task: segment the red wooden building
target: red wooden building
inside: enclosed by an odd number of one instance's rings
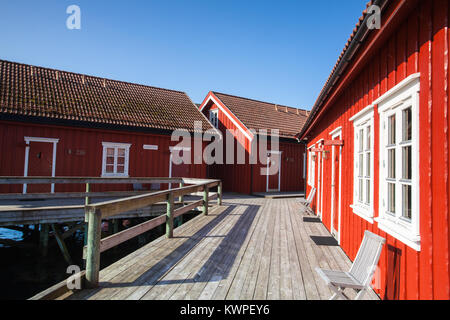
[[[369,5],[377,5],[381,10],[381,30],[367,27],[377,11],[366,11],[360,20],[322,91],[299,138],[308,140],[308,194],[314,186],[317,191],[313,204],[313,208],[350,258],[354,259],[366,229],[387,239],[380,261],[375,289],[383,299],[450,299],[449,230],[449,160],[449,35],[450,5],[448,0],[372,1]]]
[[[185,129],[192,133],[195,128],[194,121],[200,121],[203,132],[213,127],[192,102],[186,93],[61,71],[0,60],[0,176],[71,176],[94,177],[206,177],[206,164],[188,164],[174,165],[171,160],[172,147],[179,143],[171,141],[172,131],[178,129]],[[55,191],[55,186],[44,186],[2,186],[2,192],[44,192]],[[73,186],[56,185],[56,190],[61,192],[73,190]],[[163,186],[143,186],[147,188],[157,188]],[[186,148],[182,152],[193,152]]]
[[[305,160],[305,146],[295,137],[299,127],[303,127],[308,115],[307,111],[298,109],[215,92],[210,92],[199,108],[210,120],[213,125],[221,131],[224,139],[227,140],[227,130],[233,138],[234,150],[232,156],[227,158],[233,161],[226,161],[228,151],[224,150],[224,164],[217,164],[209,167],[208,175],[222,180],[224,191],[235,192],[249,194],[257,192],[284,191],[304,191],[306,173],[304,164]],[[261,170],[267,167],[267,156],[257,157],[256,163],[249,159],[261,150],[253,147],[258,140],[266,139],[271,161],[277,161],[279,169],[273,174],[267,175]],[[274,129],[279,131],[279,147],[271,148],[271,140],[267,138],[267,134],[271,134]],[[239,164],[237,157],[238,150],[242,150],[245,154],[245,163]],[[261,130],[266,130],[266,134]]]

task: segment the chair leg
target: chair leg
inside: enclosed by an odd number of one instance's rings
[[[355,300],[362,300],[364,296],[365,295],[367,290],[365,289],[361,289],[363,290],[360,290],[355,298]]]
[[[340,298],[344,300],[349,300],[349,298],[343,293],[342,288],[335,287],[335,286],[330,284],[329,286],[330,288],[334,293],[334,295],[328,300],[338,300],[336,299]]]

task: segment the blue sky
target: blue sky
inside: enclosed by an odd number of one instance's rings
[[[125,81],[184,91],[197,103],[201,102],[208,92],[212,90],[285,105],[310,109],[314,103],[364,8],[367,0],[350,0],[342,1],[320,0],[310,1],[196,0],[124,1],[82,0],[12,1],[0,0],[0,59],[48,67]],[[70,30],[66,28],[66,8],[73,3],[81,8],[81,30]]]

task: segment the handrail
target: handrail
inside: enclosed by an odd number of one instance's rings
[[[202,211],[206,216],[208,212],[209,200],[217,197],[218,206],[222,204],[222,182],[218,180],[195,179],[181,178],[182,185],[187,184],[194,184],[187,186],[135,196],[93,204],[87,204],[85,207],[85,219],[88,224],[88,228],[87,245],[84,249],[84,257],[86,261],[86,269],[85,286],[89,288],[94,288],[98,286],[99,281],[100,253],[143,233],[148,231],[162,224],[166,223],[166,238],[173,238],[173,220],[175,216],[179,216],[188,212],[193,209],[195,204],[202,206]],[[101,226],[102,218],[110,217],[133,210],[141,209],[164,200],[167,203],[166,216],[156,218],[124,231],[101,240]],[[174,197],[182,197],[199,191],[203,191],[203,199],[199,201],[174,210]],[[209,195],[209,190],[214,187],[218,188],[217,194]]]
[[[0,176],[0,184],[9,184],[7,185],[16,184],[83,184],[87,183],[94,184],[125,184],[142,183],[146,184],[155,183],[180,183],[184,181],[184,178],[174,178],[154,177],[150,178],[138,177],[134,178],[120,177],[102,177],[104,178],[96,177],[28,177],[6,176]],[[190,181],[204,181],[204,179],[189,178]]]

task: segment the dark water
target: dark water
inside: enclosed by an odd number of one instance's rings
[[[32,230],[26,233],[0,228],[0,239],[7,239],[20,241],[16,246],[0,245],[0,300],[25,300],[46,289],[68,278],[71,275],[66,273],[68,265],[54,238],[50,233],[48,252],[46,257],[41,256],[38,245],[39,241],[39,233]],[[115,262],[161,236],[165,234],[165,224],[122,244],[101,254],[101,269]],[[81,230],[65,240],[65,242],[74,264],[79,266],[83,269],[82,251],[84,243],[84,232]],[[184,223],[195,217],[198,213],[193,212],[183,216]],[[141,223],[145,220],[131,219],[131,226]],[[120,231],[126,229],[121,225]],[[102,237],[109,236],[106,232]],[[176,220],[175,226],[180,223]]]

